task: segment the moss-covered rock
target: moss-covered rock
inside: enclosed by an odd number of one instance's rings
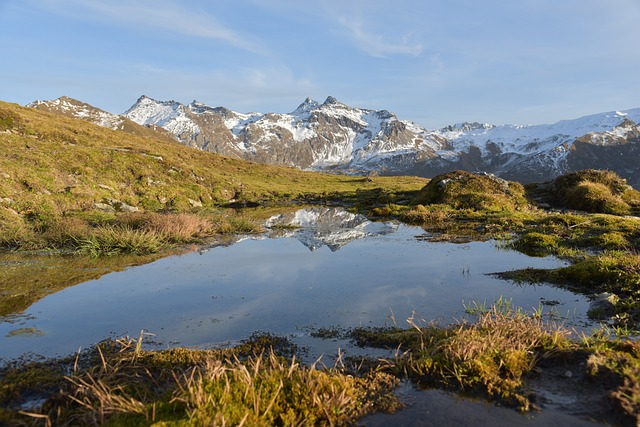
[[[445,204],[457,209],[485,210],[492,211],[517,210],[528,206],[524,191],[524,187],[519,183],[507,181],[490,174],[477,174],[464,171],[455,171],[436,176],[419,192],[413,201],[414,204]]]

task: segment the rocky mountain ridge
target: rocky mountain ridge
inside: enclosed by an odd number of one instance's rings
[[[195,100],[187,105],[174,101],[158,101],[143,95],[122,117],[142,126],[161,128],[185,145],[235,158],[307,169],[359,174],[375,173],[387,175],[409,174],[430,177],[440,173],[458,169],[489,172],[508,179],[524,182],[545,181],[571,171],[587,168],[610,169],[617,172],[635,186],[640,188],[640,109],[602,113],[546,125],[498,125],[475,123],[460,123],[437,130],[428,130],[412,122],[400,119],[389,111],[353,108],[329,96],[322,104],[309,97],[290,113],[239,113],[223,107],[211,107]],[[114,122],[100,116],[92,117],[80,110],[75,115],[102,125]],[[40,101],[38,106],[55,101]]]

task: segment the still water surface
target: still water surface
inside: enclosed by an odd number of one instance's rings
[[[0,322],[0,358],[13,358],[29,351],[48,356],[71,353],[108,337],[138,336],[141,330],[154,334],[159,347],[217,345],[247,338],[257,330],[292,336],[307,344],[309,329],[320,327],[390,326],[394,320],[401,326],[407,326],[405,319],[415,312],[416,318],[449,322],[464,315],[463,303],[475,301],[491,303],[501,296],[512,299],[514,305],[529,309],[551,300],[555,312],[569,316],[568,321],[575,325],[585,324],[588,301],[583,297],[549,286],[520,286],[492,277],[489,273],[527,267],[552,268],[564,265],[556,258],[532,258],[517,252],[498,249],[495,242],[431,243],[415,237],[425,233],[419,228],[389,223],[373,223],[343,211],[324,208],[304,211],[272,218],[267,224],[274,230],[257,238],[247,238],[231,245],[165,258],[149,264],[110,274],[48,296],[29,307],[18,322]]]

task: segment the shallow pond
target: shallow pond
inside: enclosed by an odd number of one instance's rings
[[[294,341],[311,346],[311,354],[328,350],[308,335],[313,328],[398,325],[408,326],[405,320],[415,312],[415,319],[438,320],[445,323],[464,316],[464,304],[475,302],[490,304],[501,297],[511,299],[513,304],[528,309],[540,306],[566,318],[567,323],[578,328],[586,324],[587,298],[550,286],[520,286],[492,277],[489,273],[527,267],[552,268],[564,264],[555,258],[532,258],[520,253],[501,249],[492,241],[460,244],[432,243],[416,237],[424,234],[423,229],[392,223],[373,223],[342,210],[319,208],[273,217],[267,224],[272,230],[262,236],[242,239],[233,245],[214,247],[180,256],[173,256],[77,285],[48,296],[32,305],[18,317],[0,322],[0,358],[12,358],[28,352],[50,356],[75,352],[105,338],[128,335],[137,338],[142,330],[156,336],[144,338],[161,348],[172,346],[211,346],[248,338],[254,331],[266,331],[293,337]]]

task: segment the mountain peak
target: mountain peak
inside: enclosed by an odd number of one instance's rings
[[[493,128],[496,126],[489,124],[485,123],[471,122],[460,122],[453,125],[450,125],[440,130],[446,132],[467,132],[475,130],[488,130]]]
[[[307,97],[294,111],[292,114],[298,114],[310,111],[311,110],[318,108],[319,106],[318,102],[317,102],[310,97]]]
[[[155,100],[146,95],[142,94],[137,100],[136,103],[141,103],[146,101],[159,102]]]
[[[341,104],[336,98],[332,96],[328,96],[324,102],[323,105],[330,105],[337,104]]]

